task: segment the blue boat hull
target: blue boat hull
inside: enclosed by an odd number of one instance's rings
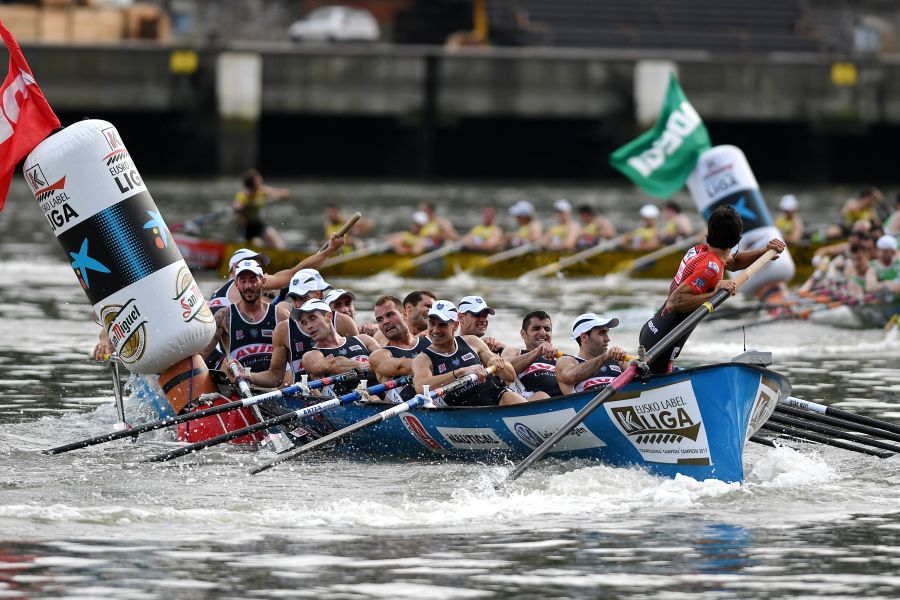
[[[790,385],[784,377],[772,371],[744,364],[731,363],[701,367],[634,381],[593,412],[547,454],[548,458],[597,460],[612,466],[638,466],[655,474],[672,477],[680,473],[700,480],[712,478],[730,482],[743,480],[743,445],[768,418],[778,402],[790,395]],[[343,448],[351,452],[395,458],[446,458],[491,462],[518,461],[526,456],[596,396],[594,391],[510,406],[498,407],[416,409],[348,436]],[[332,408],[323,414],[325,420],[338,429],[369,417],[391,405],[366,403]],[[284,408],[294,410],[302,406],[302,401],[283,400]]]

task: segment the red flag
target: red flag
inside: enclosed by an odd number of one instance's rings
[[[2,210],[16,166],[29,152],[54,130],[60,127],[60,122],[47,102],[38,86],[17,42],[9,30],[0,21],[0,34],[10,54],[9,69],[5,80],[0,88],[0,210]]]

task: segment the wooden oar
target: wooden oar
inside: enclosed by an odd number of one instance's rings
[[[410,259],[403,259],[394,264],[388,271],[397,275],[401,275],[409,271],[438,258],[460,251],[462,247],[461,241],[452,241],[444,243],[441,247],[434,250]]]
[[[464,274],[470,274],[481,271],[486,268],[514,258],[522,256],[534,251],[536,248],[532,243],[527,243],[484,257],[478,257],[468,269],[461,271]]]
[[[340,229],[335,232],[336,237],[340,237],[346,235],[350,230],[362,216],[360,212],[356,212],[348,218],[346,222],[342,225]],[[322,252],[328,248],[329,241],[327,239],[324,244],[320,247],[319,252]]]
[[[335,440],[370,426],[375,425],[409,410],[422,405],[430,398],[436,398],[470,382],[478,381],[478,376],[474,374],[469,374],[445,386],[429,391],[428,397],[419,393],[412,399],[398,404],[388,409],[324,436],[249,471],[250,475],[257,474],[281,463],[295,458],[309,451],[322,446]],[[494,366],[487,369],[488,374],[495,372]]]
[[[202,418],[208,417],[260,403],[272,399],[303,394],[308,390],[317,389],[331,384],[359,379],[366,375],[358,369],[337,375],[310,382],[305,386],[297,384],[278,390],[257,395],[247,398],[173,417],[151,422],[122,431],[115,431],[102,435],[44,450],[43,454],[58,454],[82,448],[125,438],[138,436],[139,434]],[[217,394],[213,394],[213,398],[222,398]]]
[[[208,447],[216,445],[265,429],[317,414],[331,408],[356,401],[363,397],[361,390],[355,390],[350,393],[268,419],[243,428],[228,432],[212,438],[186,446],[149,458],[144,462],[163,462],[189,454],[197,452]],[[411,376],[406,376],[369,387],[364,391],[369,394],[377,394],[408,384],[412,380]]]
[[[525,273],[518,279],[523,280],[555,274],[569,266],[582,262],[592,257],[603,253],[618,247],[626,237],[624,234],[615,238],[604,241],[592,247],[562,258],[557,261]]]
[[[391,241],[382,241],[373,245],[355,250],[347,253],[333,256],[326,259],[322,266],[322,270],[341,264],[342,264],[381,253],[391,248]]]
[[[640,270],[653,264],[658,259],[671,254],[675,252],[689,248],[701,242],[705,237],[707,233],[703,232],[658,249],[642,256],[636,259],[628,259],[619,263],[613,267],[611,273],[621,277],[626,277],[635,271]]]
[[[637,374],[639,366],[633,361],[630,366],[618,376],[552,435],[514,468],[507,478],[507,481],[512,481],[521,475],[529,466],[542,457],[558,442],[575,428],[600,405],[614,396],[616,392],[629,383]],[[691,330],[718,306],[730,297],[730,292],[726,289],[720,289],[677,326],[646,352],[644,360],[647,365],[662,355],[679,339]],[[735,278],[737,288],[744,284],[749,278],[763,267],[777,253],[770,248],[752,264]]]

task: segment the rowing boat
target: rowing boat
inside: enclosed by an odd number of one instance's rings
[[[743,446],[770,416],[777,403],[790,395],[790,385],[782,375],[755,365],[733,362],[677,371],[671,374],[634,380],[594,412],[550,451],[549,456],[559,459],[586,459],[617,467],[638,467],[660,476],[686,475],[701,480],[712,478],[730,482],[743,480]],[[596,390],[516,405],[468,408],[458,407],[419,408],[345,438],[348,442],[334,449],[342,454],[391,460],[440,459],[501,463],[524,458],[592,399]],[[315,430],[344,428],[392,406],[378,401],[335,406],[315,417],[316,422],[301,421],[301,426]],[[302,409],[306,401],[296,397],[279,399],[276,413]],[[204,430],[202,421],[218,419],[208,416],[194,427],[195,433]],[[216,425],[209,435],[218,435],[222,430]]]
[[[895,300],[891,302],[874,302],[862,304],[846,304],[832,308],[824,307],[820,310],[816,310],[810,313],[809,320],[818,323],[847,328],[884,328],[895,316],[900,315],[900,300]]]
[[[449,278],[457,273],[477,271],[482,276],[494,278],[514,278],[564,259],[572,253],[549,251],[533,251],[496,264],[486,263],[484,253],[460,251],[436,258],[407,270],[404,274],[409,277],[432,278]],[[228,258],[241,247],[237,244],[211,240],[175,233],[175,240],[189,265],[196,269],[217,270],[224,275],[227,271]],[[327,276],[355,278],[366,277],[390,270],[410,257],[387,252],[362,255],[357,260],[343,261],[330,267],[327,262],[320,270]],[[567,277],[598,277],[612,273],[619,265],[632,263],[648,253],[615,248],[564,268]],[[668,279],[674,274],[682,257],[682,252],[661,257],[630,274],[634,277],[650,279]],[[270,256],[269,272],[291,268],[311,254],[305,251],[265,249],[259,248]],[[811,260],[815,246],[796,246],[790,250],[797,266],[794,283],[802,282],[812,273]]]

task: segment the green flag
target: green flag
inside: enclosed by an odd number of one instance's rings
[[[672,73],[662,110],[655,126],[634,140],[619,148],[610,155],[610,164],[620,171],[648,194],[662,198],[668,197],[682,187],[695,166],[700,154],[711,147],[709,135],[700,117],[687,100],[674,74]]]

